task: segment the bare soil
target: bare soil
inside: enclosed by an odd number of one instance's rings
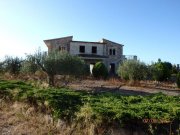
[[[122,94],[127,95],[147,95],[161,92],[168,95],[174,95],[172,96],[179,95],[180,95],[180,89],[175,88],[175,84],[160,83],[154,82],[139,82],[132,85],[121,81],[115,80],[110,80],[106,81],[102,80],[93,80],[87,79],[89,80],[74,81],[68,84],[68,87],[73,89],[76,90],[85,90],[89,92],[96,92],[94,93],[103,92],[113,92]]]

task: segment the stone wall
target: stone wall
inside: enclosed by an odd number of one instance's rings
[[[103,55],[101,56],[105,55],[105,49],[106,51],[105,44],[98,43],[84,42],[70,42],[70,54],[74,55],[81,54],[92,54],[92,47],[95,46],[97,47],[97,53],[94,55]],[[79,50],[80,45],[81,46],[85,46],[85,53],[80,53]]]
[[[110,70],[110,64],[115,64],[115,69],[116,71],[118,67],[121,62],[122,62],[123,58],[123,45],[118,43],[113,42],[103,38],[101,42],[92,42],[76,41],[72,41],[73,37],[74,36],[70,36],[68,37],[59,38],[55,39],[45,40],[44,41],[48,48],[48,52],[51,52],[56,50],[60,50],[60,47],[63,47],[63,49],[73,55],[84,54],[88,54],[93,55],[92,53],[92,47],[95,46],[97,47],[97,53],[95,54],[94,55],[107,56],[108,58],[101,59],[109,70]],[[80,53],[79,51],[79,47],[81,46],[85,46],[85,53]],[[110,55],[109,50],[111,49],[115,49],[115,55]],[[95,58],[91,59],[94,60]],[[98,61],[97,59],[96,61]]]
[[[54,39],[46,40],[44,40],[44,41],[48,48],[48,52],[55,51],[55,50],[59,50],[59,47],[64,47],[66,51],[69,51],[70,49],[70,42],[71,42],[73,37],[71,36],[67,37]]]
[[[104,39],[102,39],[102,43],[105,43],[107,47],[106,48],[106,54],[107,54],[109,58],[105,60],[107,61],[104,63],[106,63],[109,70],[110,66],[108,66],[112,63],[116,64],[115,65],[115,69],[116,71],[118,67],[121,62],[122,62],[123,58],[123,46],[124,45],[120,44]],[[109,53],[109,49],[114,49],[116,50],[115,55],[110,55]]]

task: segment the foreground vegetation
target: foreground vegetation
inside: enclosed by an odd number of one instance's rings
[[[96,125],[112,125],[115,123],[119,125],[120,127],[139,126],[148,132],[160,132],[159,130],[164,130],[159,126],[167,126],[167,124],[174,123],[173,129],[175,133],[178,128],[178,123],[180,120],[180,96],[169,96],[161,94],[161,93],[148,96],[123,96],[119,94],[107,93],[89,93],[82,91],[75,91],[65,88],[42,88],[34,86],[30,83],[26,83],[21,81],[14,81],[0,80],[0,98],[5,100],[9,99],[13,101],[20,101],[25,102],[34,106],[40,111],[47,113],[51,113],[54,119],[60,119],[69,123],[72,123],[73,121],[87,123],[93,123]],[[147,120],[155,120],[150,122],[144,123],[144,119]],[[163,131],[166,135],[167,131],[165,130]]]
[[[56,121],[59,119],[70,125],[74,124],[76,129],[78,124],[82,126],[78,129],[83,129],[86,127],[91,129],[92,123],[96,128],[105,129],[115,127],[128,129],[125,131],[135,131],[139,130],[144,132],[146,134],[179,134],[180,130],[179,128],[180,118],[180,96],[168,96],[161,93],[145,96],[127,96],[115,93],[105,92],[95,92],[75,91],[67,88],[67,84],[72,78],[85,78],[90,76],[90,70],[88,65],[80,58],[76,56],[72,56],[63,52],[56,52],[47,54],[39,51],[32,55],[27,55],[25,59],[21,59],[17,57],[13,58],[14,57],[7,56],[3,62],[0,62],[0,74],[5,78],[19,78],[27,81],[4,80],[0,78],[0,101],[19,101],[33,106],[40,113],[51,114],[53,119]],[[172,83],[176,83],[180,89],[180,69],[168,62],[162,62],[159,58],[158,62],[152,63],[151,65],[147,65],[143,62],[131,60],[125,60],[119,65],[117,73],[122,80],[127,80],[134,83],[142,80],[147,81],[147,80],[160,82],[164,81],[168,81]],[[97,62],[92,71],[92,76],[97,79],[108,79],[108,68],[101,62]],[[39,83],[47,82],[50,84],[44,88],[39,85],[41,84],[35,85],[34,80],[38,80]],[[57,85],[57,80],[56,75],[61,75],[63,84],[61,85]],[[55,86],[66,86],[65,87],[55,88]],[[99,131],[98,134],[102,134]],[[85,132],[80,134],[86,134]]]

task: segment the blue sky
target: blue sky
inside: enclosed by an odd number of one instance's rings
[[[106,38],[113,41],[124,44],[124,55],[137,55],[139,59],[147,63],[155,61],[160,57],[163,61],[167,61],[180,64],[180,0],[28,0],[0,0],[0,59],[2,59],[4,55],[22,56],[26,53],[34,53],[40,46],[42,50],[48,50],[42,40],[46,39],[55,38],[74,35],[74,40],[93,41],[98,41],[102,38]]]

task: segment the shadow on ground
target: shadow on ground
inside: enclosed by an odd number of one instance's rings
[[[91,86],[92,90],[89,90],[89,92],[97,94],[95,93],[103,93],[107,92],[116,93],[124,95],[140,95],[145,96],[146,95],[150,95],[153,93],[146,92],[135,90],[130,90],[124,89],[120,87],[115,88],[101,87],[94,87],[92,88]]]

